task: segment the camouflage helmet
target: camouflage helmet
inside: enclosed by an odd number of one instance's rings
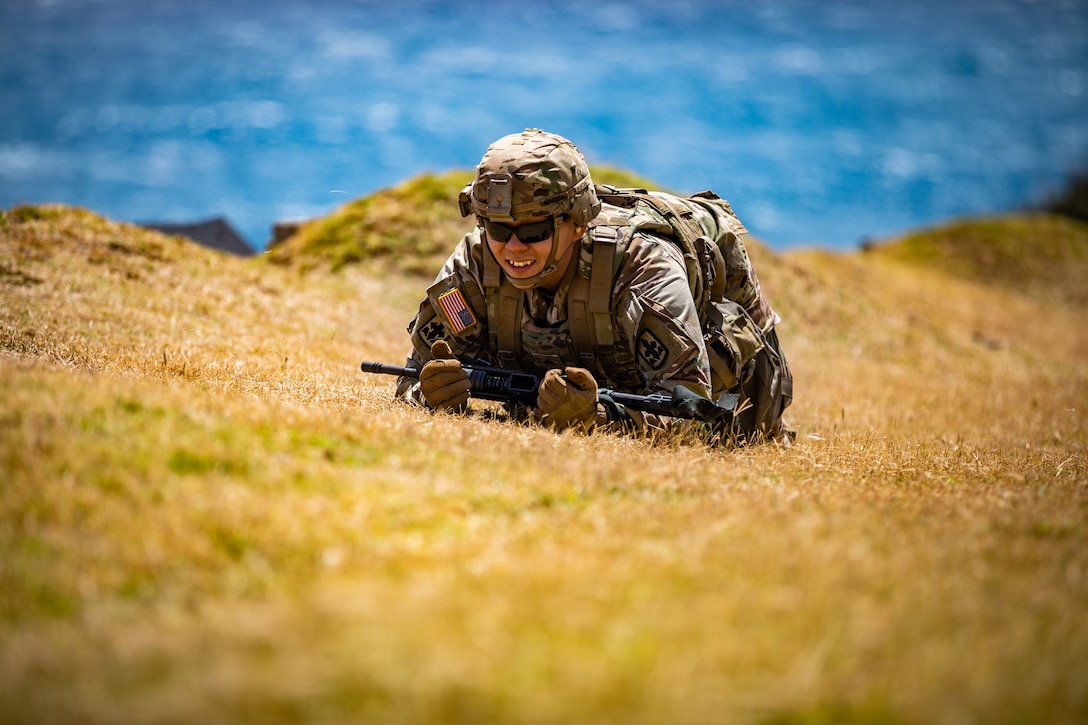
[[[478,166],[475,179],[461,193],[461,212],[464,217],[473,212],[480,217],[499,222],[509,222],[532,217],[570,215],[578,225],[585,225],[599,213],[601,204],[597,197],[586,161],[574,144],[565,138],[537,129],[527,129],[523,132],[503,137],[489,147]]]

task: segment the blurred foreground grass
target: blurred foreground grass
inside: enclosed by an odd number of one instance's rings
[[[406,351],[405,327],[424,284],[413,272],[346,262],[334,272],[280,251],[279,264],[235,259],[73,209],[41,207],[5,212],[0,227],[0,722],[340,722],[1080,723],[1088,719],[1088,364],[1088,313],[1080,296],[1033,281],[1022,290],[1002,276],[927,263],[923,248],[964,252],[964,234],[935,229],[924,245],[909,240],[857,254],[753,251],[764,287],[785,319],[782,336],[797,377],[797,446],[729,450],[611,437],[562,436],[497,420],[484,411],[462,418],[430,414],[390,401],[392,381],[358,373],[361,358],[399,362]],[[1060,280],[1084,268],[1088,227],[1070,226]]]

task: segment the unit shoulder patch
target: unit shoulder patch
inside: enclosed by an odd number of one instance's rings
[[[656,371],[663,367],[668,357],[668,350],[654,332],[648,329],[644,329],[638,338],[637,347],[638,357],[646,368]]]
[[[644,370],[656,372],[663,370],[683,356],[684,352],[689,349],[691,343],[680,336],[674,326],[674,322],[668,316],[668,312],[663,306],[646,300],[636,339],[636,354],[640,364]]]

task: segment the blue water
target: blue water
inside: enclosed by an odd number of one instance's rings
[[[533,125],[571,137],[592,163],[618,164],[683,193],[712,188],[731,200],[747,226],[777,249],[803,244],[839,248],[954,217],[1012,210],[1040,201],[1088,163],[1088,0],[982,0],[713,2],[706,0],[599,2],[506,2],[234,0],[56,0],[36,2],[0,0],[0,206],[55,201],[88,207],[117,219],[168,222],[224,216],[258,249],[266,244],[273,221],[323,215],[349,200],[424,172],[473,167],[492,139]]]

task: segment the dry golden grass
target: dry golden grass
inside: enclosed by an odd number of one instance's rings
[[[728,450],[608,436],[560,436],[475,414],[462,418],[431,414],[390,401],[393,380],[359,373],[360,359],[402,361],[421,281],[357,264],[334,274],[231,258],[76,210],[54,207],[7,212],[0,230],[0,722],[364,722],[1080,723],[1088,717],[1088,439],[1088,311],[875,254],[753,251],[765,289],[787,322],[780,331],[796,375],[796,446]]]

